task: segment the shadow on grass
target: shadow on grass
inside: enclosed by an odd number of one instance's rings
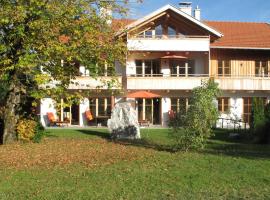
[[[207,143],[207,148],[201,151],[201,152],[206,153],[217,155],[225,155],[229,156],[246,158],[251,159],[266,159],[270,158],[270,147],[269,145],[265,145],[257,144],[252,143],[252,138],[249,132],[245,131],[239,132],[237,136],[235,137],[231,137],[229,133],[233,133],[233,130],[224,130],[218,129],[216,130],[215,131],[215,136],[211,137],[209,141]]]
[[[251,159],[269,159],[270,157],[270,146],[265,145],[253,144],[248,144],[230,143],[222,144],[210,141],[209,141],[207,145],[207,148],[201,151],[202,153],[206,153],[216,155],[223,155],[235,157],[239,157]]]
[[[106,132],[97,130],[86,130],[80,129],[82,130],[76,130],[79,132],[86,135],[95,136],[99,137],[103,139],[110,140],[110,134]]]
[[[265,159],[270,158],[270,146],[264,145],[259,145],[248,143],[245,133],[236,138],[229,138],[230,131],[222,130],[215,130],[215,135],[208,141],[205,149],[198,151],[204,154],[223,155],[235,157],[239,157],[251,159]],[[109,133],[101,130],[78,130],[80,133],[88,135],[95,136],[99,137],[108,141],[127,146],[133,146],[151,149],[158,151],[163,151],[173,153],[180,151],[172,144],[163,144],[157,143],[151,139],[145,138],[138,140],[129,140],[125,139],[117,140],[112,140]]]
[[[157,150],[158,151],[163,151],[174,152],[176,151],[172,149],[172,146],[168,145],[163,145],[155,143],[154,142],[144,138],[143,139],[131,140],[125,139],[121,139],[113,140],[108,132],[101,131],[97,130],[78,130],[80,133],[88,135],[100,137],[100,138],[105,139],[110,142],[114,142],[114,143],[123,145],[128,146],[133,146],[140,147]]]
[[[119,144],[129,146],[144,147],[142,148],[152,149],[158,151],[164,151],[172,153],[178,152],[177,151],[172,145],[167,145],[154,143],[154,142],[144,138],[136,140],[134,140],[120,139],[122,140],[115,140],[112,142]]]

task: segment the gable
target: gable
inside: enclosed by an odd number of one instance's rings
[[[181,32],[188,34],[210,35],[213,37],[218,38],[222,37],[222,34],[214,29],[205,24],[191,16],[170,5],[167,5],[163,7],[140,19],[132,23],[125,27],[125,31],[119,32],[118,36],[119,35],[127,33],[126,32],[130,33],[139,32],[151,27],[166,23],[170,23],[171,27],[174,26],[178,28],[182,28]]]

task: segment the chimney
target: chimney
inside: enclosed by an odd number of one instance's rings
[[[192,16],[192,2],[182,2],[178,4],[180,5],[179,9],[189,15]]]
[[[196,8],[194,11],[194,15],[195,19],[200,20],[201,18],[201,9],[200,11],[198,4]]]

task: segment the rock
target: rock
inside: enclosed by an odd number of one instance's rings
[[[119,103],[115,105],[114,109],[112,111],[111,119],[109,119],[107,125],[113,139],[140,139],[140,131],[139,124],[137,118],[137,114],[135,110],[133,108],[130,103],[126,102],[122,102],[124,103]]]

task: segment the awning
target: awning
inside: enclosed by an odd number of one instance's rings
[[[182,56],[172,55],[169,55],[161,57],[161,59],[188,59],[188,57]]]
[[[131,93],[126,96],[128,98],[157,98],[161,97],[160,95],[153,93],[145,91],[139,91]]]

